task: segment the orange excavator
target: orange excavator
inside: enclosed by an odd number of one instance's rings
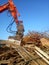
[[[0,6],[0,13],[1,13],[7,10],[10,12],[13,18],[15,23],[16,23],[17,28],[16,35],[17,35],[21,38],[22,38],[24,34],[24,30],[23,21],[19,21],[18,19],[18,15],[19,17],[20,15],[16,7],[13,2],[13,0],[7,0],[9,1],[5,4]],[[9,24],[12,25],[12,24],[13,23]],[[9,27],[9,26],[8,25],[8,27]],[[11,30],[10,31],[11,33]]]

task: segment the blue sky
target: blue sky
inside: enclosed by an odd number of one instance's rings
[[[28,30],[32,31],[35,30],[33,31],[38,31],[42,32],[48,30],[49,30],[49,0],[13,0],[21,16],[19,19],[19,20],[23,20],[24,27],[25,29],[25,33],[24,34],[28,33]],[[0,13],[0,39],[7,39],[8,37],[9,36],[13,34],[7,32],[6,29],[9,24],[11,21],[12,17],[8,17],[7,15],[7,11],[6,11],[2,13]],[[8,2],[8,0],[0,0],[0,5],[1,5]],[[14,30],[16,30],[16,26],[14,22],[13,29]],[[8,15],[10,15],[9,13]]]

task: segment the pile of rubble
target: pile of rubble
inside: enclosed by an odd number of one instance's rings
[[[48,39],[49,41],[49,37],[47,37],[48,35],[44,33],[41,33],[33,31],[31,32],[30,32],[25,36],[24,37],[21,42],[21,44],[22,46],[28,44],[26,43],[30,44],[34,44],[38,46],[42,46],[42,42],[41,41],[45,39]]]
[[[3,64],[8,65],[18,65],[19,63],[19,65],[24,63],[24,61],[21,57],[17,52],[17,50],[16,52],[13,48],[5,47],[7,46],[3,47],[0,47],[0,65],[5,65]]]
[[[20,42],[16,42],[14,39],[13,41],[7,40],[0,40],[0,65],[49,65],[49,38],[44,34],[43,34],[36,32],[29,32],[26,36],[25,35],[21,41],[21,44],[18,43]],[[17,44],[18,44],[18,45],[17,46]]]
[[[37,54],[36,53],[33,49],[29,48],[25,47],[27,48],[21,47],[19,46],[16,51],[14,48],[6,47],[5,45],[4,47],[0,47],[0,65],[42,65],[40,64],[45,65],[49,65]],[[30,53],[30,51],[31,51],[31,52]]]
[[[32,43],[36,43],[37,45],[37,42],[39,46],[40,40],[41,36],[42,38],[41,34],[35,32],[31,32],[27,34],[23,39],[24,44],[29,43],[29,42]]]

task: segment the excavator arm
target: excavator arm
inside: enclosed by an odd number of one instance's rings
[[[12,0],[8,0],[9,6],[8,7],[10,12],[14,19],[17,25],[19,23],[18,19],[18,15],[19,16],[21,15],[19,14],[17,9]]]
[[[20,14],[19,14],[17,9],[12,0],[8,0],[8,3],[4,4],[5,5],[0,6],[0,13],[5,12],[3,11],[8,10],[11,14],[14,19],[15,22],[17,26],[17,30],[16,35],[18,35],[22,37],[24,32],[24,27],[22,21],[20,21],[18,20],[18,16],[20,16]]]

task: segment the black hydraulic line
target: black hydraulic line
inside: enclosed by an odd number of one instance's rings
[[[10,23],[6,29],[6,30],[8,33],[12,33],[15,34],[16,32],[17,31],[13,31],[12,28],[12,27],[14,23],[14,21],[11,23]]]

